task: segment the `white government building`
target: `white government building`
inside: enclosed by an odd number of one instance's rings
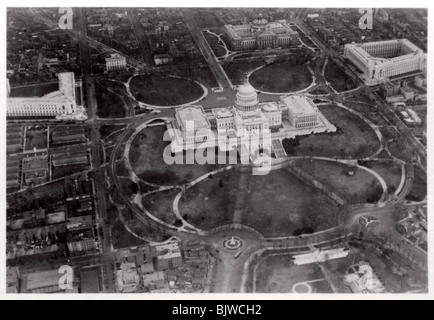
[[[280,140],[313,133],[336,132],[336,127],[330,124],[312,100],[304,96],[296,95],[284,97],[278,102],[260,103],[256,90],[246,81],[240,86],[236,96],[234,106],[227,108],[219,108],[205,111],[202,106],[188,106],[177,109],[175,121],[170,124],[171,128],[178,129],[182,136],[178,134],[172,134],[172,152],[180,152],[193,146],[197,148],[207,142],[214,143],[221,137],[237,137],[239,145],[242,137],[271,131],[272,140]],[[187,127],[194,122],[194,130]],[[265,147],[260,144],[260,148]],[[216,140],[211,141],[212,137]]]
[[[259,17],[249,24],[245,25],[225,25],[225,33],[229,38],[234,50],[264,49],[269,48],[276,48],[282,46],[289,46],[293,41],[297,41],[300,35],[290,27],[286,20],[279,20],[275,22],[269,22],[260,15]]]
[[[425,72],[427,68],[427,55],[422,50],[406,39],[395,40],[376,42],[357,44],[349,44],[345,45],[344,55],[362,71],[361,77],[367,85],[371,86],[386,82],[389,78],[400,75],[417,71]]]
[[[77,106],[76,93],[76,85],[74,73],[70,72],[67,72],[58,74],[59,84],[59,90],[52,92],[41,97],[9,97],[10,91],[8,91],[7,106],[7,117],[53,117],[55,116],[60,118],[77,117],[83,117],[82,108]]]
[[[106,62],[106,68],[108,72],[112,71],[125,70],[127,66],[126,59],[127,58],[118,54],[112,54],[111,56],[106,58],[105,60]]]

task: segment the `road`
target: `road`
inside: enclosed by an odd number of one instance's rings
[[[80,37],[80,43],[79,41],[81,55],[82,71],[84,79],[84,84],[86,91],[88,115],[89,117],[86,123],[90,125],[91,139],[92,161],[94,184],[96,199],[96,210],[98,221],[97,225],[102,228],[103,235],[98,228],[100,242],[102,245],[102,252],[103,274],[105,289],[107,293],[114,293],[115,289],[114,285],[115,281],[113,272],[115,261],[112,250],[110,231],[110,226],[106,222],[108,221],[106,192],[104,188],[105,182],[105,178],[101,166],[100,151],[102,147],[99,126],[95,122],[98,107],[97,104],[95,89],[95,82],[92,76],[92,64],[90,54],[90,43],[83,38],[87,37],[87,31],[85,15],[83,9],[78,9],[79,18],[78,23],[79,33],[84,37]]]
[[[96,195],[97,213],[99,220],[99,225],[103,231],[103,235],[100,234],[100,238],[103,246],[103,260],[105,287],[107,293],[115,293],[115,281],[113,271],[115,261],[112,250],[110,227],[108,223],[107,204],[108,200],[104,189],[105,179],[103,172],[101,169],[100,148],[102,149],[99,125],[95,123],[97,108],[94,79],[90,77],[86,77],[87,101],[89,120],[87,121],[90,126],[91,124],[91,139],[93,175]]]
[[[222,67],[218,62],[213,52],[205,38],[203,34],[201,29],[197,26],[194,17],[194,10],[181,10],[187,22],[187,25],[193,37],[201,52],[209,66],[216,79],[220,85],[223,90],[232,90],[232,85]]]
[[[127,11],[131,24],[133,28],[142,58],[143,62],[151,66],[153,65],[152,58],[152,51],[149,46],[148,40],[141,25],[138,14],[137,8],[128,8]]]

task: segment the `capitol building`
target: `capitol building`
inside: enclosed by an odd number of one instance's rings
[[[246,78],[244,84],[239,87],[233,106],[226,108],[218,108],[205,111],[202,106],[189,106],[176,109],[175,119],[169,126],[174,129],[171,138],[172,153],[181,152],[190,148],[206,147],[207,143],[220,146],[219,141],[223,138],[232,137],[238,139],[238,150],[248,150],[242,146],[242,139],[254,135],[259,135],[270,132],[273,143],[272,149],[280,145],[283,139],[315,133],[336,132],[336,127],[329,122],[310,98],[299,95],[294,95],[283,97],[277,102],[269,102],[261,103],[256,91],[249,83]],[[259,148],[265,147],[260,143]]]
[[[244,50],[261,49],[283,47],[288,46],[294,42],[297,42],[299,38],[299,34],[290,27],[286,20],[279,20],[275,22],[269,22],[260,15],[260,16],[249,24],[245,25],[225,25],[225,33],[228,38],[234,50]]]

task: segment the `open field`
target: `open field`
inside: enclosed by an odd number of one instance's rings
[[[233,219],[239,185],[240,173],[236,168],[216,175],[213,177],[201,182],[189,190],[181,199],[179,206],[180,213],[186,221],[204,230],[209,230],[222,225],[231,224]]]
[[[314,177],[329,189],[341,197],[348,203],[365,203],[368,199],[372,197],[378,200],[381,198],[382,192],[381,184],[379,182],[373,175],[361,169],[355,169],[356,174],[354,176],[350,176],[348,172],[354,169],[342,164],[327,161],[315,160],[301,160],[296,162],[297,166],[298,166]]]
[[[174,106],[188,103],[200,98],[204,93],[202,88],[196,83],[189,80],[170,77],[163,77],[159,75],[148,75],[144,76],[138,76],[133,78],[131,82],[131,91],[137,100],[147,104],[162,106]]]
[[[333,293],[331,288],[319,266],[315,264],[300,266],[294,265],[292,261],[294,259],[289,255],[279,255],[267,257],[260,265],[257,270],[257,288],[256,293],[293,293],[292,289],[294,285],[301,283],[315,281],[309,284],[313,290],[313,293]],[[303,286],[300,286],[299,292],[303,293]]]
[[[305,61],[300,62],[298,58],[290,61],[278,62],[271,64],[253,73],[250,78],[250,84],[258,90],[269,92],[292,92],[301,90],[307,88],[312,82],[312,76],[308,69],[307,65],[303,64]]]
[[[130,154],[130,162],[136,174],[144,180],[154,184],[164,185],[183,184],[192,181],[222,166],[214,165],[201,165],[197,164],[189,165],[185,164],[181,165],[175,164],[169,165],[164,162],[163,154],[166,147],[170,147],[170,142],[164,142],[163,137],[165,130],[165,126],[160,126],[145,129],[136,137],[132,144]]]
[[[285,170],[278,170],[264,176],[253,176],[249,175],[249,179],[245,197],[243,218],[242,223],[257,230],[267,237],[291,236],[294,234],[300,234],[302,230],[307,230],[311,232],[316,232],[336,226],[335,218],[339,209],[326,200],[324,196],[314,189],[298,179]]]

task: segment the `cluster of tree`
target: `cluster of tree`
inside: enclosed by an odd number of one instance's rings
[[[383,189],[374,179],[370,185],[369,191],[367,197],[367,202],[370,203],[377,203],[381,198],[383,194]]]
[[[297,137],[289,139],[285,139],[282,141],[282,145],[288,155],[296,155],[296,147],[300,146],[300,141],[298,135]]]

